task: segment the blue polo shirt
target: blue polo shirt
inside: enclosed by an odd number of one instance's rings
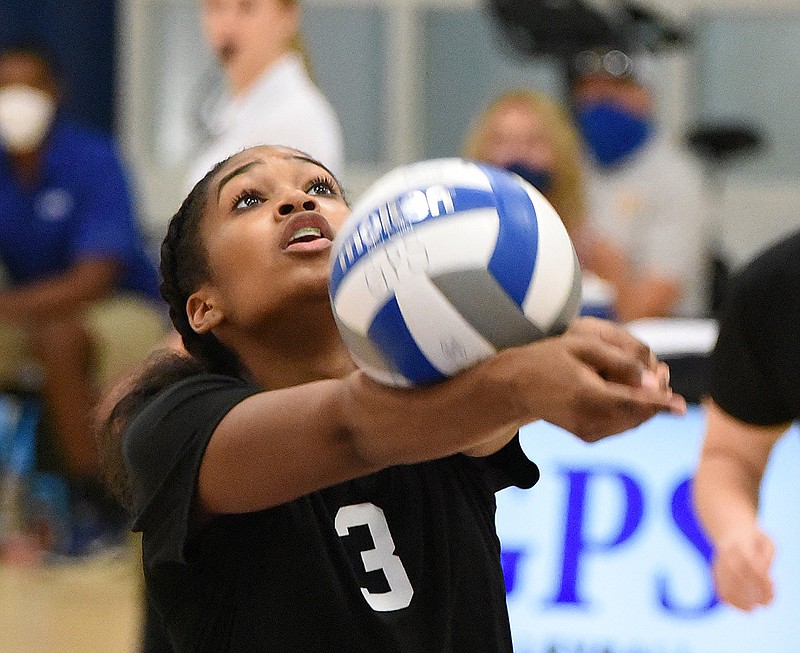
[[[41,177],[35,187],[23,187],[13,175],[7,154],[0,149],[0,257],[13,284],[24,284],[62,273],[82,259],[114,259],[122,263],[122,271],[116,288],[135,292],[160,301],[158,290],[158,273],[154,262],[147,253],[134,213],[131,189],[120,157],[110,137],[77,125],[59,115],[48,143]]]

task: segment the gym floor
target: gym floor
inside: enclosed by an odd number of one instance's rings
[[[0,565],[0,650],[4,653],[138,653],[142,619],[141,580],[138,545],[133,541],[129,555],[111,560],[95,560],[69,564],[54,563],[28,567],[20,565]]]

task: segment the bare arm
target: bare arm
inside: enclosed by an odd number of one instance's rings
[[[37,282],[5,290],[0,293],[0,318],[19,323],[27,323],[70,312],[83,303],[100,299],[109,293],[119,272],[119,263],[109,259],[88,259],[78,262],[62,274]]]
[[[359,371],[341,380],[324,381],[256,394],[234,407],[219,424],[210,441],[201,465],[198,490],[201,505],[211,513],[243,512],[277,505],[312,491],[392,465],[431,460],[459,452],[488,453],[501,447],[521,425],[543,418],[591,442],[633,427],[662,410],[683,411],[684,401],[659,384],[642,384],[642,372],[649,364],[649,351],[639,343],[635,354],[612,342],[618,328],[598,321],[580,321],[595,326],[574,329],[563,336],[546,339],[524,347],[507,350],[442,383],[430,387],[405,390],[379,385]],[[607,337],[599,336],[594,329],[601,329]]]
[[[774,591],[770,571],[774,550],[774,544],[758,525],[759,492],[762,479],[771,451],[789,425],[769,426],[756,426],[741,422],[729,415],[712,401],[708,401],[706,433],[694,482],[694,500],[698,514],[715,547],[713,571],[718,593],[724,601],[742,610],[751,610],[758,605],[766,605],[772,601]]]
[[[621,252],[608,242],[598,240],[592,243],[587,263],[587,267],[611,284],[615,292],[615,311],[618,319],[623,322],[650,317],[665,317],[671,315],[681,295],[680,285],[675,279],[652,271],[637,271],[624,256]]]

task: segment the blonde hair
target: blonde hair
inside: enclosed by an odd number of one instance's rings
[[[545,195],[556,210],[570,233],[574,233],[585,219],[586,205],[579,137],[575,127],[566,111],[555,101],[544,94],[525,89],[513,89],[503,93],[490,102],[474,123],[467,136],[463,153],[465,157],[479,161],[485,161],[490,121],[508,105],[522,106],[528,111],[541,117],[551,141],[554,153],[554,166],[552,172],[552,186]]]
[[[309,77],[313,80],[313,69],[308,49],[304,38],[299,27],[288,43],[289,50],[297,54],[302,62]],[[300,0],[278,0],[290,8],[295,8],[299,13],[301,10],[301,5]]]

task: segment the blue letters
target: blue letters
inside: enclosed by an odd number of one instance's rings
[[[626,541],[634,532],[641,521],[643,514],[643,498],[641,489],[631,476],[618,469],[597,467],[590,469],[567,469],[563,471],[568,484],[568,502],[563,540],[564,545],[559,586],[551,602],[559,604],[586,605],[586,600],[581,596],[579,582],[581,575],[581,564],[587,554],[608,551]],[[591,541],[584,532],[585,512],[590,481],[598,476],[607,476],[618,481],[624,493],[623,515],[618,533],[606,541]]]
[[[719,602],[714,592],[712,580],[708,572],[713,553],[711,544],[705,535],[692,509],[691,488],[691,479],[686,479],[676,487],[671,499],[671,512],[674,523],[678,529],[705,561],[704,569],[708,578],[709,589],[708,596],[698,606],[681,606],[677,604],[669,597],[667,589],[667,580],[662,574],[656,578],[656,583],[659,600],[665,610],[681,617],[692,618],[703,616]]]

